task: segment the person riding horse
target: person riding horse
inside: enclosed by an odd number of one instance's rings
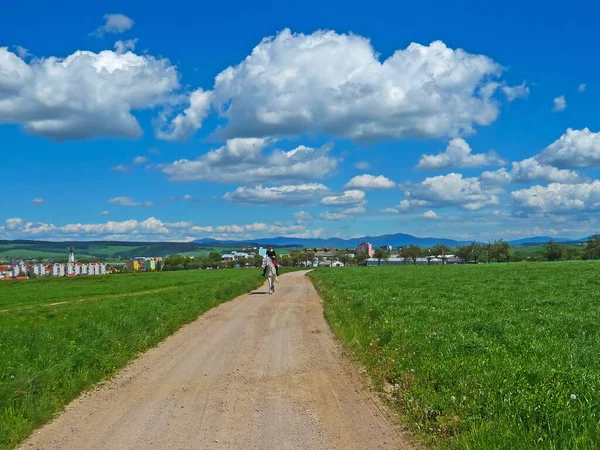
[[[279,268],[278,264],[276,260],[276,253],[273,248],[272,245],[269,245],[268,248],[266,255],[271,259],[276,269],[276,273],[278,277],[279,274]],[[267,271],[266,267],[263,271],[263,278],[266,274],[266,269]]]

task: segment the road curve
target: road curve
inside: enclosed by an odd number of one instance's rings
[[[275,294],[268,296],[265,288],[230,301],[208,312],[135,360],[114,378],[74,401],[52,422],[38,430],[20,446],[24,449],[179,449],[410,449],[414,448],[398,430],[370,392],[364,380],[344,358],[323,317],[322,303],[304,271],[282,275]]]

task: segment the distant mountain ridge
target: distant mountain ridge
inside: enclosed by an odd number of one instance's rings
[[[318,247],[345,247],[350,248],[355,247],[362,242],[369,242],[375,247],[386,245],[390,245],[394,247],[414,244],[426,247],[441,243],[452,247],[473,242],[472,240],[462,241],[446,238],[424,237],[418,237],[404,233],[397,233],[377,236],[367,236],[356,238],[345,239],[339,238],[294,238],[286,237],[260,238],[245,240],[226,240],[222,241],[211,239],[200,239],[192,242],[203,244],[238,245],[247,245],[251,244],[260,245],[291,246]],[[588,237],[577,239],[543,236],[536,236],[508,241],[509,245],[533,245],[546,243],[551,240],[560,243],[577,243],[586,242]]]
[[[413,244],[423,246],[431,246],[440,243],[450,246],[461,245],[467,241],[459,241],[451,239],[427,237],[422,238],[403,233],[398,233],[378,236],[368,236],[348,239],[336,238],[293,238],[287,237],[259,238],[247,240],[239,240],[217,241],[210,239],[202,239],[194,241],[195,243],[206,244],[237,245],[246,245],[250,244],[263,245],[287,246],[318,247],[333,247],[352,248],[365,241],[370,243],[375,247],[383,245],[390,245],[395,247]]]
[[[74,248],[77,257],[90,258],[117,258],[128,259],[138,256],[166,256],[174,254],[199,254],[226,249],[239,249],[247,247],[273,245],[279,247],[297,247],[320,248],[324,247],[341,248],[354,248],[363,241],[369,242],[376,248],[383,245],[390,245],[396,249],[400,246],[415,244],[427,248],[439,243],[454,247],[472,242],[444,238],[428,237],[417,237],[404,233],[397,233],[377,236],[366,236],[352,239],[330,238],[326,239],[281,237],[240,240],[230,240],[200,239],[193,242],[150,242],[112,241],[47,241],[25,240],[0,240],[0,259],[13,258],[31,258],[40,257],[56,259],[66,258],[70,247]],[[559,243],[579,243],[586,242],[588,237],[576,239],[542,236],[536,236],[509,241],[512,246],[542,245],[551,239]]]
[[[579,239],[573,239],[556,237],[542,236],[537,236],[533,237],[525,238],[509,241],[509,244],[517,246],[518,245],[526,245],[545,244],[551,240],[558,243],[579,243],[587,241],[588,237],[583,238]]]

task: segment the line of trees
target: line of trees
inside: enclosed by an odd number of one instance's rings
[[[418,245],[413,244],[401,248],[399,255],[407,261],[411,259],[415,265],[418,258],[426,258],[429,265],[434,258],[439,258],[445,263],[449,256],[453,253],[464,263],[473,262],[475,263],[484,262],[490,263],[494,261],[499,262],[510,262],[514,257],[509,244],[503,240],[497,240],[484,244],[479,244],[475,242],[457,247],[454,253],[451,248],[442,243],[437,244],[429,248],[422,248]],[[383,250],[378,249],[373,253],[380,265],[382,260],[388,259],[390,255]]]
[[[193,258],[180,255],[172,255],[166,258],[164,262],[163,270],[168,271],[189,270],[211,268],[231,268],[236,266],[243,267],[249,266],[252,267],[260,267],[262,264],[262,256],[256,255],[252,258],[240,258],[234,261],[222,261],[222,255],[217,252],[212,252],[208,254],[210,255]]]
[[[571,244],[561,244],[551,240],[546,244],[544,245],[542,250],[527,258],[532,261],[548,261],[581,260],[596,260],[600,259],[600,234],[596,234],[589,237],[584,246],[574,246]]]
[[[551,240],[539,251],[528,256],[521,253],[515,253],[508,242],[500,239],[481,244],[474,242],[452,249],[441,243],[428,248],[424,248],[414,244],[400,248],[399,256],[416,264],[418,258],[426,258],[429,264],[433,258],[447,259],[448,255],[454,254],[464,263],[514,262],[523,260],[534,261],[586,260],[600,259],[600,234],[595,234],[589,238],[584,248],[561,244]],[[226,268],[238,266],[243,267],[260,267],[262,263],[262,258],[259,254],[251,258],[240,258],[234,261],[222,262],[220,253],[212,252],[207,256],[193,258],[177,255],[170,256],[165,260],[163,270],[188,270],[202,268]],[[305,251],[294,249],[287,254],[279,254],[277,259],[281,267],[299,267],[313,263],[316,255],[314,251]],[[344,250],[335,254],[334,259],[339,261],[346,265],[364,265],[369,256],[365,253],[357,253],[353,255]],[[379,265],[391,256],[387,251],[377,247],[374,251],[374,258],[378,260]]]
[[[509,243],[501,239],[489,242],[486,244],[480,244],[473,242],[467,245],[459,246],[456,251],[456,256],[461,259],[464,263],[471,262],[478,263],[482,261],[489,263],[493,261],[500,262],[510,262],[514,256]]]

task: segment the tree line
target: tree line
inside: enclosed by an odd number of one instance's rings
[[[552,240],[543,245],[542,249],[527,256],[522,253],[516,253],[509,243],[501,239],[496,240],[483,244],[474,242],[459,246],[453,249],[442,243],[426,248],[413,244],[400,248],[399,255],[408,263],[416,264],[419,258],[426,258],[429,265],[434,258],[440,258],[444,262],[452,253],[464,263],[516,262],[525,260],[536,261],[585,260],[600,259],[600,234],[595,234],[588,239],[584,247],[577,247],[560,244]],[[234,261],[222,261],[222,255],[216,252],[212,252],[208,255],[194,258],[178,255],[172,255],[166,258],[162,270],[188,270],[204,268],[262,267],[262,256],[258,255],[248,258],[240,258]],[[294,267],[309,266],[314,262],[316,254],[313,250],[307,251],[295,249],[286,254],[278,254],[277,261],[281,267]],[[341,262],[345,265],[364,265],[369,256],[365,253],[352,253],[348,251],[339,251],[333,255],[333,259]],[[377,247],[374,251],[374,257],[379,264],[392,256],[386,251]]]
[[[588,238],[584,246],[574,246],[567,244],[561,244],[551,240],[543,246],[542,250],[538,251],[528,258],[529,260],[536,261],[550,261],[573,260],[596,260],[600,259],[600,234],[594,234]]]
[[[260,267],[262,264],[262,256],[256,255],[251,258],[240,258],[234,261],[222,261],[222,255],[217,252],[211,252],[207,255],[193,258],[180,255],[171,255],[166,258],[162,270],[167,271],[190,270],[211,268],[215,269],[220,268],[232,268],[238,265],[241,267],[251,266],[252,267]]]
[[[591,260],[600,259],[600,234],[595,234],[587,239],[585,246],[580,247],[567,244],[561,244],[551,240],[539,250],[530,254],[522,251],[515,252],[508,242],[501,239],[482,244],[474,242],[451,249],[444,244],[438,244],[429,248],[422,248],[417,245],[411,244],[400,249],[399,256],[408,261],[412,260],[415,265],[418,258],[426,258],[429,264],[433,258],[446,259],[451,252],[464,263],[478,263],[532,261]],[[391,256],[384,250],[376,249],[373,256],[380,262],[387,259]]]
[[[455,251],[445,244],[440,243],[428,248],[423,248],[415,244],[408,245],[401,248],[399,254],[407,262],[412,260],[413,264],[416,264],[419,258],[425,258],[430,265],[433,259],[440,258],[444,264],[452,253],[464,263],[495,262],[510,262],[514,256],[509,245],[506,241],[500,239],[492,241],[486,244],[480,244],[475,242],[457,247]],[[382,249],[375,249],[373,258],[377,259],[379,264],[390,257],[389,253]]]

